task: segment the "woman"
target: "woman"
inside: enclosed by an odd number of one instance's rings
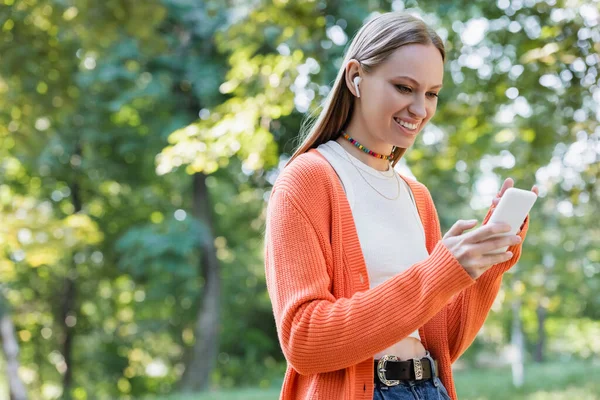
[[[528,226],[528,216],[517,235],[495,239],[490,236],[510,229],[503,224],[486,224],[504,191],[514,184],[507,178],[481,226],[467,233],[478,221],[458,221],[442,239],[438,216],[428,189],[419,182],[397,174],[393,168],[435,112],[443,77],[444,46],[437,34],[417,18],[401,13],[386,13],[365,23],[353,40],[321,114],[276,181],[269,200],[265,238],[265,266],[268,291],[272,302],[279,341],[288,364],[280,399],[457,399],[450,366],[471,344],[482,325],[499,290],[503,274],[518,261]],[[508,252],[494,255],[485,254],[508,245]]]

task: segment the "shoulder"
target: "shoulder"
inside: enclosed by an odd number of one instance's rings
[[[281,171],[274,184],[272,192],[281,191],[285,193],[287,198],[294,202],[296,206],[302,209],[309,214],[317,213],[329,208],[325,205],[334,201],[336,196],[336,175],[334,169],[324,157],[316,149],[312,149],[298,156]]]
[[[433,202],[431,194],[429,190],[425,185],[414,178],[403,174],[400,174],[408,184],[411,189],[417,198],[425,199],[428,203],[429,201]]]
[[[288,165],[281,172],[274,184],[273,191],[282,190],[286,192],[290,197],[300,200],[307,198],[313,200],[321,199],[324,197],[332,197],[335,190],[335,183],[336,175],[334,169],[324,157],[316,149],[312,149],[298,156]]]

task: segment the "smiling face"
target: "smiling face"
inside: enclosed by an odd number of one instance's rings
[[[394,51],[386,61],[367,74],[360,70],[359,64],[354,60],[349,63],[347,83],[360,73],[361,81],[359,85],[360,97],[355,99],[355,109],[347,130],[348,134],[374,151],[389,154],[392,146],[408,148],[413,144],[417,135],[434,115],[437,107],[438,95],[443,79],[443,60],[439,50],[433,45],[412,44],[403,46]],[[349,88],[355,94],[354,86],[350,83]]]

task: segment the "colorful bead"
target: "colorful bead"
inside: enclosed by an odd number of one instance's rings
[[[342,136],[364,152],[378,158],[382,159],[386,159],[392,162],[394,154],[393,152],[389,155],[388,156],[377,153],[371,150],[366,148],[361,144],[351,137],[344,131],[342,129]]]

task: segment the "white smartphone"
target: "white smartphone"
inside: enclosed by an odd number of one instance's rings
[[[518,231],[538,197],[534,192],[515,188],[510,188],[505,191],[488,222],[489,223],[508,223],[511,228],[510,232],[497,234],[490,237],[497,237],[515,235]],[[508,246],[486,253],[487,254],[495,254],[507,252]]]

